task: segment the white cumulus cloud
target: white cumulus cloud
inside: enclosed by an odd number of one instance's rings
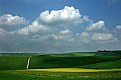
[[[47,10],[41,13],[40,12],[40,17],[38,19],[43,22],[48,23],[67,23],[65,22],[79,23],[89,21],[89,18],[86,16],[82,16],[79,11],[79,10],[74,8],[73,6],[69,7],[70,6],[65,6],[64,9],[60,10],[53,10],[50,12]]]
[[[47,27],[43,25],[38,23],[38,21],[33,21],[35,22],[31,22],[33,23],[27,27],[20,29],[18,31],[19,34],[28,35],[30,33],[37,33],[39,31],[46,31],[48,28]]]
[[[94,30],[105,29],[105,22],[103,21],[99,21],[95,23],[94,23],[86,29],[89,30],[91,31]]]
[[[32,22],[32,24],[27,27],[20,29],[18,31],[19,34],[27,35],[35,33],[39,34],[39,37],[46,35],[49,35],[49,37],[52,37],[56,39],[63,39],[68,36],[69,38],[73,32],[68,29],[68,27],[72,27],[73,24],[73,26],[77,25],[74,23],[77,23],[89,21],[89,20],[88,16],[82,16],[79,11],[79,10],[74,8],[74,7],[65,6],[64,9],[60,10],[53,10],[49,12],[48,10],[40,13],[40,15],[36,20]],[[46,33],[42,34],[40,34],[44,31]],[[70,24],[71,22],[71,26]],[[53,24],[55,25],[52,25]],[[51,35],[52,34],[54,35]]]
[[[92,37],[93,40],[109,40],[113,39],[113,35],[110,33],[94,33]]]
[[[13,26],[18,25],[27,24],[29,22],[27,21],[22,17],[17,16],[13,16],[9,14],[5,14],[1,16],[0,17],[0,26]]]

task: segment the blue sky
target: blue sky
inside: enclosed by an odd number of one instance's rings
[[[3,52],[22,52],[26,51],[33,52],[60,52],[81,51],[95,51],[99,49],[121,49],[121,35],[120,37],[121,29],[121,1],[119,0],[47,0],[49,1],[41,0],[0,0],[0,51]],[[65,46],[65,48],[62,47]]]

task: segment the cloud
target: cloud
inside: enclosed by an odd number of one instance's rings
[[[27,20],[22,17],[18,16],[14,16],[10,14],[2,14],[4,15],[0,16],[0,28],[4,29],[6,31],[14,31],[24,27],[28,25],[29,23]]]
[[[116,30],[117,29],[121,30],[121,25],[117,25],[119,26],[116,26]]]
[[[83,37],[87,37],[91,35],[87,32],[82,32],[81,35]]]
[[[65,6],[64,9],[59,10],[55,10],[49,11],[48,10],[41,12],[39,16],[32,22],[29,24],[27,24],[28,20],[27,22],[23,17],[17,16],[13,16],[10,14],[4,14],[4,15],[0,17],[0,46],[1,51],[18,51],[43,52],[58,52],[77,51],[93,51],[98,49],[101,47],[106,48],[105,45],[100,45],[100,43],[105,43],[107,47],[108,46],[112,45],[117,46],[113,48],[116,48],[121,47],[120,44],[118,47],[117,45],[119,43],[115,41],[117,41],[121,39],[119,39],[118,31],[111,32],[111,31],[105,28],[105,22],[103,21],[99,21],[95,23],[92,23],[94,22],[90,20],[88,16],[81,15],[79,10],[74,8],[73,6],[69,7],[70,6]],[[19,29],[10,30],[9,31],[10,27],[16,28],[17,27]],[[118,29],[121,29],[120,25],[115,27]],[[114,41],[117,43],[117,44],[116,44],[112,41]],[[22,27],[18,26],[21,25]],[[3,27],[1,27],[2,24]],[[109,41],[110,43],[110,44],[108,43]],[[7,28],[2,28],[5,27]]]
[[[65,6],[64,9],[60,10],[52,10],[51,12],[47,11],[41,12],[39,17],[34,21],[33,20],[32,24],[24,28],[20,29],[17,31],[16,32],[17,34],[24,35],[28,35],[33,37],[31,38],[36,38],[33,40],[37,39],[42,40],[46,40],[52,38],[56,40],[68,40],[66,41],[72,40],[72,38],[73,32],[69,30],[71,29],[68,28],[73,28],[71,27],[75,26],[81,22],[79,21],[84,22],[89,21],[88,17],[86,16],[82,16],[79,11],[79,10],[74,8],[74,7]],[[56,25],[51,25],[54,24]],[[44,39],[39,39],[42,38]]]
[[[68,29],[66,29],[61,31],[60,32],[58,36],[57,34],[58,39],[67,40],[68,41],[72,41],[73,39],[73,32]]]
[[[104,31],[105,27],[105,22],[103,21],[99,21],[95,23],[94,23],[86,29],[90,31],[94,30],[98,30],[103,29]]]
[[[49,39],[51,37],[48,35],[42,35],[36,34],[32,36],[31,40],[34,41],[44,41]]]
[[[26,35],[34,33],[39,33],[37,32],[41,31],[40,33],[44,31],[46,31],[45,35],[46,33],[46,35],[51,34],[57,34],[55,35],[60,34],[64,34],[71,33],[69,30],[69,29],[64,30],[64,29],[69,27],[71,28],[72,26],[76,26],[77,24],[89,21],[89,20],[88,16],[82,16],[79,11],[79,10],[74,8],[73,6],[69,7],[70,6],[65,6],[64,9],[60,10],[53,10],[49,12],[48,10],[46,11],[41,12],[39,17],[34,21],[33,20],[32,24],[27,27],[23,28],[18,30],[18,34],[22,34]],[[59,32],[61,33],[58,33]]]
[[[47,23],[50,24],[54,24],[55,26],[56,22],[58,25],[60,23],[61,24],[66,23],[70,23],[68,22],[73,23],[82,23],[90,20],[89,19],[87,16],[82,16],[79,11],[79,10],[74,8],[73,6],[69,7],[70,6],[65,6],[64,9],[60,10],[53,10],[50,12],[47,10],[41,13],[40,12],[40,17],[38,19],[42,22],[46,23],[47,25]]]
[[[72,41],[73,39],[73,35],[69,34],[68,35],[64,35],[58,34],[60,35],[56,34],[53,34],[49,36],[55,40],[56,40],[60,41],[58,40],[62,41],[60,40],[65,41]]]
[[[4,36],[9,35],[7,34],[9,33],[4,30],[0,28],[0,36]]]
[[[113,39],[113,35],[110,33],[94,33],[92,37],[93,40],[109,40]]]
[[[33,21],[35,22],[31,22],[33,23],[27,27],[20,29],[17,31],[19,33],[17,34],[28,35],[32,33],[37,33],[39,31],[45,31],[49,28],[43,25],[38,23],[38,21]]]
[[[67,30],[60,31],[60,34],[64,35],[72,33],[69,29],[65,29]]]
[[[63,30],[57,33],[53,33],[49,34],[51,33],[39,34],[35,34],[32,38],[32,40],[42,40],[40,41],[47,40],[53,40],[58,41],[56,40],[60,41],[59,40],[69,41],[73,40],[73,32],[68,29],[64,29],[66,30]]]
[[[13,26],[18,25],[27,24],[29,22],[27,21],[22,17],[17,16],[13,16],[9,14],[5,14],[1,16],[0,17],[0,26]]]

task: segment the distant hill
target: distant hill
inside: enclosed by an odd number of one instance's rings
[[[59,57],[74,57],[87,56],[93,56],[97,53],[95,52],[69,52],[71,53],[67,53],[57,54],[51,54],[48,56]]]
[[[104,50],[102,51],[96,51],[98,52],[94,55],[99,56],[121,56],[121,50],[112,51],[108,51]]]

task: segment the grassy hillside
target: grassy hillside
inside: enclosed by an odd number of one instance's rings
[[[29,56],[30,55],[4,55],[0,56],[0,70],[10,70],[21,69],[25,69],[26,68],[27,60]]]
[[[90,56],[76,57],[54,57],[47,55],[42,55],[38,56],[33,56],[31,59],[29,68],[32,69],[48,68],[63,68],[76,67],[84,65],[93,64],[102,62],[114,60],[119,59],[119,57],[111,57],[97,56]]]
[[[11,54],[0,54],[0,80],[41,80],[39,79],[44,80],[121,80],[121,57],[116,53],[118,55],[112,56],[112,52],[110,55],[106,56],[104,54],[99,56],[95,56],[96,52],[73,52],[73,53],[55,54],[45,54],[47,55],[41,54]],[[30,60],[30,62],[29,69],[26,69],[26,67],[28,60],[30,56],[32,56]],[[85,69],[87,68],[93,68],[91,69]],[[106,52],[105,54],[107,54]],[[83,68],[80,68],[81,67]]]
[[[117,60],[110,61],[99,63],[89,65],[85,65],[81,67],[83,68],[87,68],[96,69],[116,69],[121,68],[121,59]]]
[[[93,56],[97,53],[95,52],[72,52],[68,53],[58,54],[50,54],[50,56],[57,57],[74,57],[87,56]]]
[[[86,65],[94,64],[108,61],[117,60],[121,58],[117,56],[94,56],[95,52],[89,52],[91,53],[87,52],[86,53],[82,52],[74,52],[76,53],[72,52],[74,53],[57,54],[48,54],[44,55],[40,54],[41,55],[37,54],[0,54],[0,70],[11,70],[22,69],[26,69],[27,61],[30,56],[32,56],[32,59],[31,57],[29,68],[32,69],[48,68],[63,68],[78,67]],[[120,63],[120,62],[121,61],[117,62]],[[119,66],[120,68],[120,65]]]

